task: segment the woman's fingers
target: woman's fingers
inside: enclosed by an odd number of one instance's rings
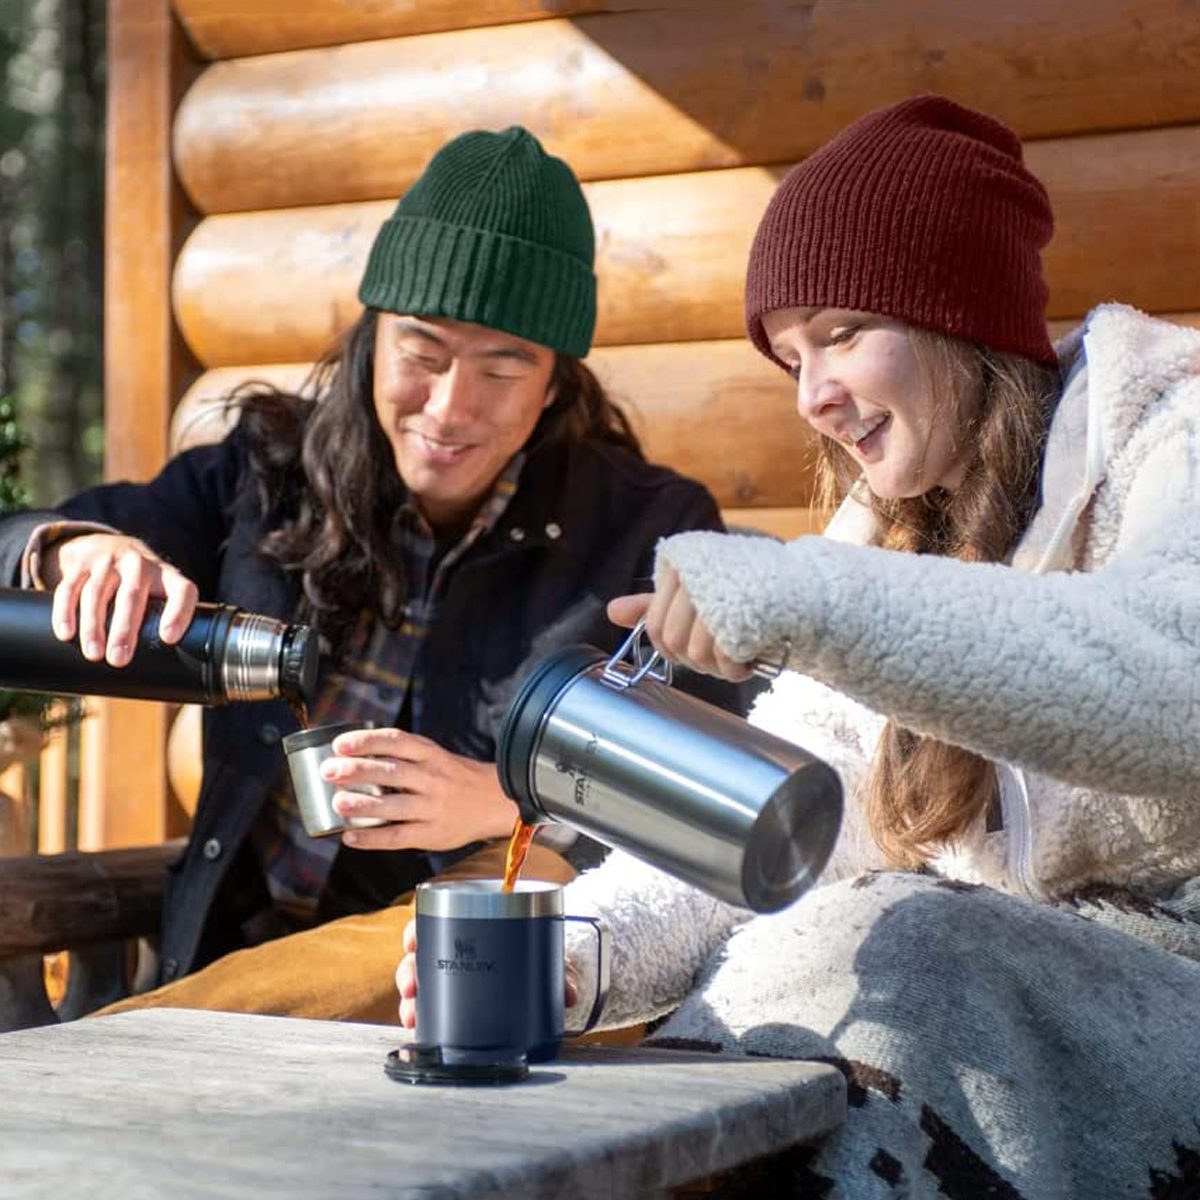
[[[410,920],[404,929],[402,936],[402,946],[404,953],[396,971],[396,986],[400,997],[399,1014],[402,1027],[411,1029],[415,1027],[416,1017],[417,976],[416,971],[416,920]]]
[[[646,633],[655,647],[664,653],[668,652],[663,640],[663,630],[664,622],[678,585],[678,578],[673,569],[668,568],[660,577],[644,615]]]
[[[607,608],[608,619],[615,624],[627,628],[633,628],[646,613],[654,597],[654,593],[643,593],[617,597],[609,601]]]
[[[672,660],[686,666],[703,669],[701,665],[692,659],[689,652],[698,618],[687,592],[675,582],[675,586],[671,589],[659,636],[663,646]]]
[[[579,1001],[579,982],[578,971],[573,962],[568,958],[565,963],[564,970],[564,1001],[567,1008],[573,1008]]]
[[[736,661],[725,654],[714,643],[714,669],[712,673],[732,682],[743,682],[750,679],[753,675],[750,664]]]
[[[398,967],[396,975],[396,984],[402,999],[414,999],[417,991],[416,966],[415,953],[409,953],[402,958]]]

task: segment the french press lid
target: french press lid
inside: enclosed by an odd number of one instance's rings
[[[563,647],[538,662],[512,701],[503,721],[498,740],[497,759],[498,773],[504,793],[518,804],[522,821],[528,824],[536,824],[545,819],[530,785],[530,763],[534,755],[542,723],[558,697],[573,680],[598,663],[605,661],[606,655],[594,647],[583,645]]]

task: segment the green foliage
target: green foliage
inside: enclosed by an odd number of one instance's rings
[[[13,405],[6,397],[0,397],[0,517],[28,507],[28,497],[20,482],[21,455],[30,446],[30,440],[20,428]],[[56,698],[50,696],[17,692],[0,689],[0,721],[16,716],[24,716],[38,719],[44,729],[78,720],[79,707],[73,704],[65,710],[65,715],[51,719],[48,713]]]
[[[8,398],[0,397],[0,516],[28,507],[28,495],[19,480],[20,454],[30,446],[30,438],[18,427],[15,410]]]

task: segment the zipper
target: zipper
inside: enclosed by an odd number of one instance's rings
[[[1033,849],[1032,840],[1032,821],[1028,793],[1023,771],[1006,763],[996,763],[999,796],[1007,838],[1008,860],[1020,886],[1028,897],[1035,902],[1045,901],[1048,897],[1033,875],[1032,866]]]

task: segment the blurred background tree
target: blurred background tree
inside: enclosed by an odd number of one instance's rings
[[[101,393],[104,79],[105,0],[0,0],[0,395],[10,399],[20,435],[30,441],[21,480],[35,506],[53,502],[100,478],[103,442]]]

